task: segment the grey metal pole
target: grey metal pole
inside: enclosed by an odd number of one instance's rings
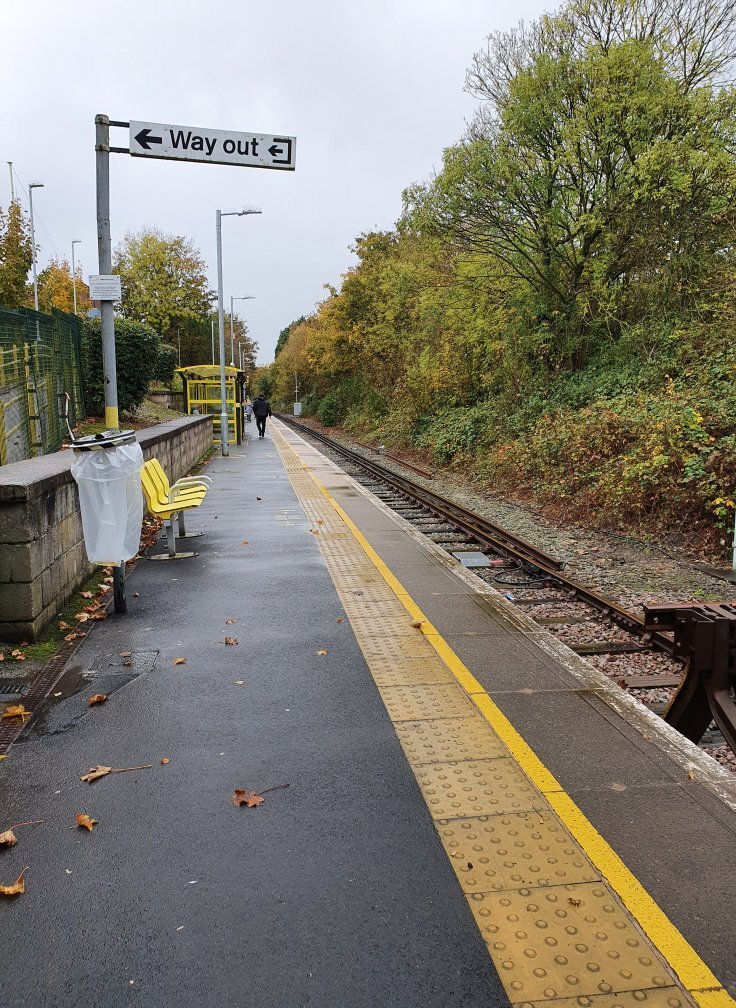
[[[97,225],[99,268],[101,275],[110,275],[112,268],[112,252],[110,222],[109,179],[109,117],[98,114],[95,118],[96,132],[96,151]],[[101,307],[105,408],[105,425],[110,430],[119,430],[113,300],[102,300]]]
[[[81,243],[81,240],[73,240],[71,244],[72,258],[72,269],[73,291],[73,310],[75,317],[77,314],[77,305],[76,282],[75,252],[74,246],[79,243]]]
[[[218,321],[220,368],[221,409],[220,422],[220,429],[221,453],[223,457],[229,456],[229,447],[228,440],[229,434],[226,395],[225,348],[223,294],[221,211],[217,208],[216,215],[218,301]]]
[[[231,365],[234,365],[234,339],[233,316],[233,304],[234,298],[232,295],[230,299],[231,304],[230,319],[230,328],[231,350]]]
[[[33,199],[32,195],[33,189],[43,187],[42,183],[30,183],[29,188],[30,223],[31,229],[32,251],[32,267],[33,277],[34,305],[35,311],[39,312],[37,273],[37,264],[35,235],[33,205]]]
[[[112,268],[112,253],[110,219],[109,176],[109,117],[98,113],[95,118],[96,188],[99,270],[101,275],[110,275]],[[119,430],[113,300],[101,300],[101,309],[105,411],[105,425],[110,430]],[[121,561],[120,565],[113,567],[113,583],[114,609],[116,613],[127,613],[127,601],[125,591],[125,564]]]
[[[215,351],[214,328],[214,320],[211,320],[211,343],[212,363],[214,366],[215,362]]]
[[[13,162],[9,161],[7,163],[9,167],[10,179],[11,203],[15,200],[14,192],[13,169]]]

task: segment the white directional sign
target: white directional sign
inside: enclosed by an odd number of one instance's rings
[[[292,137],[217,130],[138,121],[130,121],[129,149],[132,156],[246,166],[291,171],[295,170],[296,138]]]

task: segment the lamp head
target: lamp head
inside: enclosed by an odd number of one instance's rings
[[[40,188],[44,187],[44,183],[38,182],[31,182],[29,185],[29,189]]]

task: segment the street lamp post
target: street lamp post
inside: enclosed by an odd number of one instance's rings
[[[234,330],[233,307],[233,301],[239,300],[254,299],[255,296],[251,296],[235,297],[231,296],[230,301],[231,302],[230,307],[231,308],[230,315],[230,325],[231,347],[231,366],[234,366]]]
[[[74,246],[81,243],[81,240],[73,240],[71,244],[72,260],[72,269],[73,291],[73,310],[75,317],[77,314],[77,304],[76,281],[75,252]]]
[[[39,182],[31,182],[28,187],[29,191],[30,221],[31,229],[32,251],[33,284],[34,294],[34,308],[37,313],[39,310],[37,274],[37,264],[35,235],[33,205],[33,198],[32,193],[34,188],[39,188],[44,187],[44,184]]]
[[[238,211],[223,212],[219,209],[216,210],[216,237],[218,292],[218,320],[220,367],[221,405],[220,424],[220,431],[221,453],[223,457],[229,456],[227,403],[226,402],[225,347],[223,293],[221,220],[223,216],[240,216],[254,214],[261,214],[261,210],[254,208],[249,208]]]

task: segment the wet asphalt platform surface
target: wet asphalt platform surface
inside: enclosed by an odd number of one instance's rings
[[[208,466],[215,485],[201,508],[188,514],[188,527],[208,532],[184,545],[200,555],[174,563],[140,562],[128,581],[129,614],[96,625],[75,657],[66,685],[83,687],[44,710],[0,765],[0,827],[41,818],[44,824],[17,829],[18,845],[0,852],[0,883],[9,883],[28,865],[25,895],[0,902],[0,988],[3,1006],[274,1006],[423,1006],[488,1006],[508,1003],[347,621],[315,540],[269,437]],[[129,767],[147,763],[153,768],[83,783],[79,776],[94,765]],[[280,784],[257,809],[232,807],[234,788],[258,791]],[[92,833],[72,826],[79,811],[100,821]],[[88,709],[85,700],[95,692],[109,693],[108,703]]]

